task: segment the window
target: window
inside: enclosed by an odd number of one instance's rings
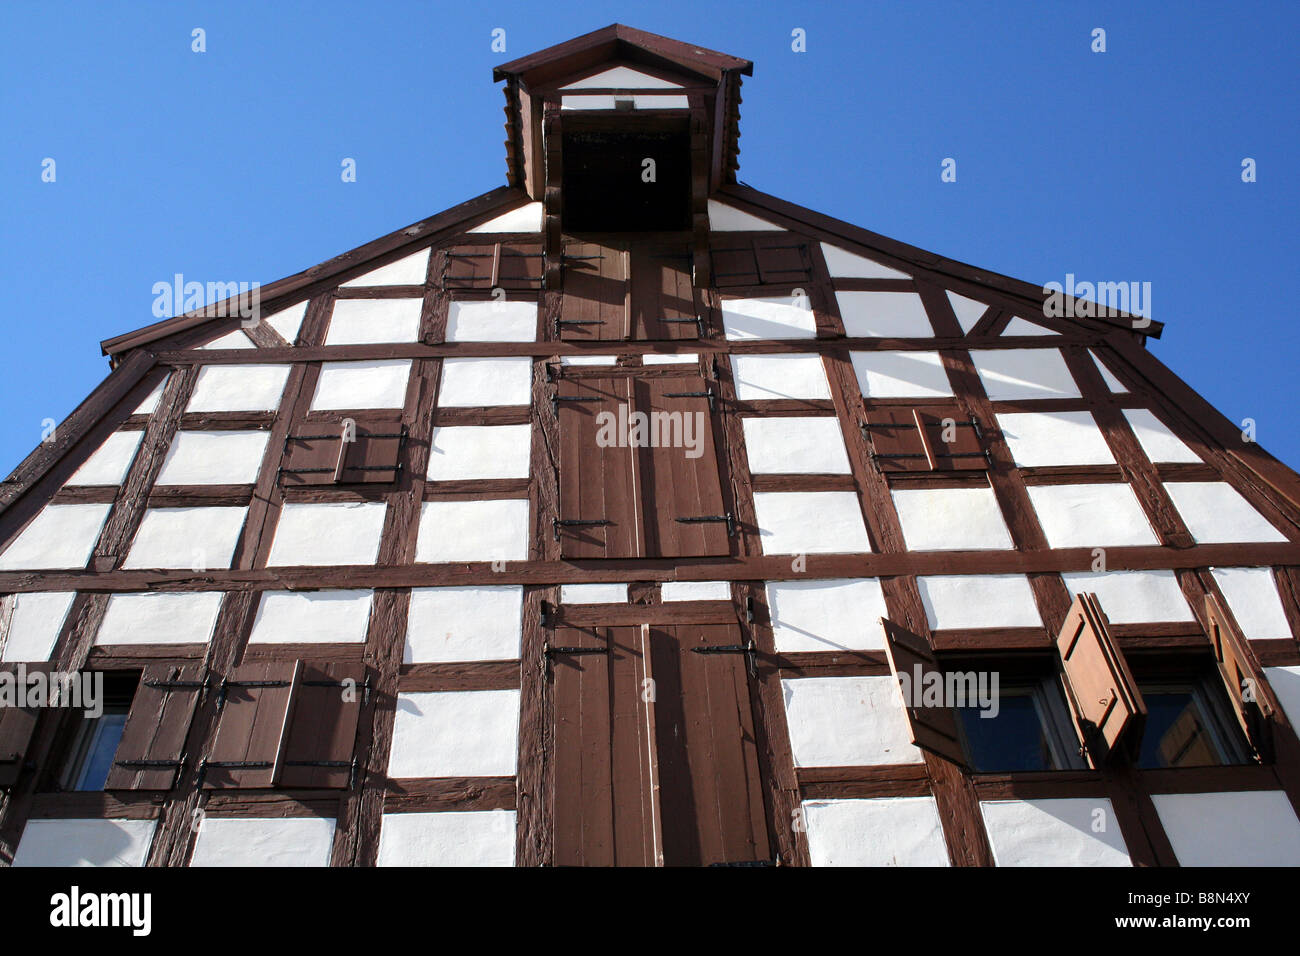
[[[976,705],[957,707],[964,748],[970,767],[977,772],[1001,772],[1034,771],[1082,768],[1077,743],[1059,683],[1054,679],[1044,679],[1004,684],[999,687],[996,708],[987,709]]]
[[[565,232],[687,230],[691,223],[691,133],[687,117],[640,117],[613,121],[596,117],[564,116],[562,135],[562,219]],[[647,158],[654,161],[653,176],[648,174]]]
[[[98,717],[80,716],[73,730],[68,754],[59,782],[62,790],[99,791],[105,789],[126,724],[127,717],[139,677],[139,673],[105,674],[102,707]]]
[[[1139,752],[1138,766],[1145,769],[1208,766],[1247,762],[1245,748],[1229,714],[1220,688],[1205,679],[1165,682],[1138,682],[1147,710],[1147,718]]]

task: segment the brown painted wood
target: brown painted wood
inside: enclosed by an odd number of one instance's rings
[[[133,699],[125,727],[105,786],[106,790],[170,790],[182,768],[185,752],[185,744],[201,691],[207,682],[201,662],[183,665],[151,665],[145,667]],[[171,764],[167,766],[149,766],[155,763]]]

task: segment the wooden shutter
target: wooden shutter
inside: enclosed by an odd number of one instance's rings
[[[627,338],[628,305],[627,254],[622,250],[592,242],[568,242],[564,244],[563,275],[563,297],[558,331],[561,338],[567,340],[618,340]]]
[[[713,283],[718,288],[775,285],[793,288],[803,286],[811,296],[812,261],[808,242],[792,235],[779,233],[770,235],[745,236],[721,234],[715,235],[711,248]]]
[[[182,665],[153,664],[146,666],[136,690],[120,742],[105,785],[105,790],[170,790],[183,764],[187,736],[203,685],[203,666],[198,663]]]
[[[282,757],[282,743],[290,714],[293,691],[301,666],[301,661],[251,664],[236,666],[221,686],[220,718],[212,752],[205,762],[202,786],[207,789],[250,788],[268,788],[274,784]]]
[[[889,473],[988,470],[988,460],[984,447],[982,430],[977,420],[956,408],[940,406],[874,408],[867,413],[867,429],[872,448],[872,459],[878,471]],[[944,421],[952,421],[952,429],[945,428]],[[945,437],[953,438],[952,442],[944,442]]]
[[[763,863],[772,859],[749,687],[749,658],[738,625],[679,625],[648,628],[650,675],[654,681],[653,722],[655,737],[664,866]]]
[[[1272,720],[1278,709],[1278,704],[1256,656],[1232,615],[1215,594],[1209,592],[1206,596],[1206,612],[1209,634],[1220,674],[1236,715],[1247,738],[1258,754],[1265,760],[1272,760]]]
[[[904,706],[911,728],[913,744],[959,766],[966,766],[966,761],[953,708],[945,706],[940,707],[912,706],[923,702],[919,692],[929,673],[937,674],[941,684],[943,679],[942,669],[928,640],[887,619],[881,619],[885,634],[886,653],[895,676],[899,678],[904,690],[911,689],[913,694],[904,694]]]
[[[13,787],[21,774],[38,716],[38,707],[0,706],[0,788]],[[2,669],[8,673],[17,673],[17,665],[7,665]],[[29,673],[38,669],[43,665],[26,664],[25,669]]]
[[[692,278],[693,256],[687,243],[637,243],[630,249],[631,325],[633,338],[640,340],[698,339],[699,330]]]
[[[553,780],[554,864],[561,866],[653,866],[656,862],[655,834],[657,827],[647,720],[642,695],[646,670],[640,646],[640,627],[557,627],[550,633],[547,652],[554,720]]]
[[[1076,595],[1057,639],[1057,646],[1062,663],[1076,722],[1082,739],[1097,763],[1122,745],[1131,749],[1139,745],[1146,712],[1142,697],[1125,661],[1109,634],[1105,616],[1094,594]]]
[[[542,251],[539,243],[488,243],[460,245],[442,250],[443,263],[441,287],[445,290],[488,290],[499,288],[510,290],[534,290],[542,288]]]
[[[623,429],[617,429],[616,442],[603,448],[599,442],[601,413],[608,413],[616,425],[627,421],[631,387],[627,377],[560,379],[556,384],[556,403],[560,441],[559,466],[559,521],[555,528],[564,558],[615,558],[636,557],[642,554],[635,496],[632,449],[626,446]]]
[[[299,671],[293,691],[292,709],[277,785],[288,788],[350,788],[355,782],[354,752],[358,718],[366,691],[364,665],[357,663],[331,663],[327,664],[304,664]]]
[[[730,555],[734,521],[725,504],[714,437],[710,387],[701,376],[652,377],[640,378],[635,385],[635,408],[647,414],[651,434],[646,438],[658,444],[640,448],[641,504],[646,533],[646,556],[657,557]],[[696,450],[681,447],[688,424]],[[698,457],[689,457],[688,451],[698,450]]]
[[[406,441],[406,426],[398,422],[366,421],[353,420],[350,428],[341,422],[304,423],[286,440],[287,460],[279,473],[285,487],[312,485],[394,483],[400,474]],[[351,437],[344,441],[345,433]]]

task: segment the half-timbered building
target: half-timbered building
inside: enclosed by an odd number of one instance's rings
[[[1042,287],[984,271],[797,206],[736,182],[743,59],[615,25],[496,68],[505,93],[507,184],[261,290],[259,315],[205,307],[104,341],[112,373],[0,487],[0,858],[16,865],[1071,865],[1300,864],[1300,481],[1150,354],[1162,324],[1129,316],[1049,315]],[[92,676],[102,690],[93,709],[19,695],[72,674]]]

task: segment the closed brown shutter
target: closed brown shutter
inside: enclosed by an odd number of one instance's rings
[[[560,379],[556,385],[556,404],[560,441],[559,470],[559,519],[555,529],[564,558],[622,558],[642,555],[637,519],[632,450],[626,446],[626,434],[607,429],[614,442],[606,447],[600,445],[602,414],[607,412],[615,426],[627,422],[630,383],[627,377]]]
[[[561,866],[654,866],[656,859],[655,834],[657,829],[643,685],[646,672],[640,646],[640,627],[559,627],[550,633],[547,652],[554,716],[554,864]]]
[[[647,415],[650,446],[639,448],[642,480],[642,512],[646,529],[646,556],[657,557],[729,555],[735,519],[725,506],[712,425],[711,388],[700,376],[646,377],[635,382],[635,407]],[[689,435],[693,448],[683,445]]]
[[[454,246],[442,251],[443,263],[441,287],[445,290],[490,290],[496,288],[511,290],[536,290],[542,287],[542,251],[539,243],[484,243]]]
[[[966,762],[953,707],[925,707],[919,692],[929,674],[935,673],[942,685],[943,671],[928,640],[887,619],[881,619],[885,634],[886,651],[895,676],[899,677],[904,693],[904,707],[911,727],[913,744],[959,766],[965,766]]]
[[[1094,594],[1077,594],[1056,641],[1062,663],[1076,722],[1083,740],[1097,763],[1122,745],[1126,749],[1135,749],[1139,744],[1146,715],[1146,708],[1139,690],[1122,655],[1109,635],[1105,616]]]
[[[650,668],[655,690],[653,707],[664,866],[764,863],[772,859],[748,680],[749,655],[737,625],[679,625],[648,628]]]
[[[770,285],[789,287],[803,287],[811,296],[812,261],[808,242],[792,235],[778,234],[759,236],[734,236],[723,233],[714,235],[711,247],[713,282],[718,288]]]
[[[695,304],[692,277],[693,256],[687,243],[637,243],[630,250],[631,319],[632,337],[639,340],[696,339],[699,335],[698,318]]]
[[[977,420],[957,409],[941,406],[881,407],[868,411],[866,427],[872,447],[872,460],[878,470],[884,472],[927,472],[987,470],[988,461],[983,442],[983,434]]]
[[[173,785],[184,761],[186,740],[203,684],[203,667],[199,664],[175,665],[152,664],[146,666],[136,690],[113,765],[107,777],[105,790],[169,790]]]
[[[16,783],[21,773],[38,717],[38,707],[0,706],[0,787],[11,787]],[[2,671],[17,674],[17,665],[6,665]],[[24,669],[29,672],[39,669],[40,665],[27,664]]]
[[[1249,742],[1264,760],[1272,760],[1272,720],[1278,709],[1278,705],[1257,658],[1232,615],[1214,594],[1206,594],[1206,614],[1209,625],[1209,633],[1220,674],[1236,715]]]
[[[618,340],[627,338],[628,310],[627,254],[622,250],[592,242],[568,242],[564,244],[563,275],[563,298],[558,330],[561,338],[567,340]]]
[[[287,460],[280,470],[281,481],[287,487],[314,485],[377,483],[394,483],[400,475],[406,440],[406,427],[398,422],[352,420],[352,426],[346,428],[347,441],[344,422],[303,423],[286,440]]]
[[[239,665],[221,685],[221,705],[218,728],[211,754],[204,764],[203,787],[209,789],[246,788],[267,788],[274,785],[282,756],[282,743],[289,718],[293,691],[302,662],[295,661]]]
[[[366,693],[365,667],[358,663],[330,663],[326,664],[303,664],[293,691],[292,712],[286,737],[277,785],[288,788],[350,788],[355,782],[354,750],[359,713]]]

